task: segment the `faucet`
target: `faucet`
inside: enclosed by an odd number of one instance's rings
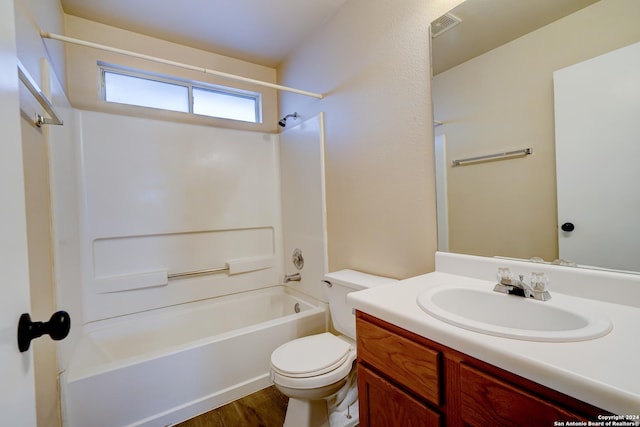
[[[301,277],[300,273],[292,273],[294,274],[289,274],[284,276],[284,283],[293,282],[291,281],[297,282],[301,281]]]
[[[497,276],[498,276],[499,283],[494,286],[494,291],[511,295],[515,295],[527,298],[531,297],[537,300],[544,301],[551,299],[551,296],[547,290],[548,279],[546,277],[543,273],[531,273],[530,280],[531,284],[526,283],[523,275],[519,275],[519,279],[513,279],[510,270],[507,268],[498,268]]]

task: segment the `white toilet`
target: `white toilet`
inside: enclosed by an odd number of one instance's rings
[[[271,356],[271,377],[277,388],[289,398],[284,427],[306,427],[329,426],[328,401],[333,410],[337,407],[332,416],[332,425],[351,426],[358,423],[356,378],[355,373],[356,346],[355,341],[355,317],[351,306],[347,304],[346,295],[351,292],[393,282],[396,280],[350,270],[341,270],[326,274],[323,281],[328,288],[329,304],[333,327],[342,335],[335,335],[328,332],[300,338],[287,342],[276,349]],[[343,417],[339,411],[345,412]]]

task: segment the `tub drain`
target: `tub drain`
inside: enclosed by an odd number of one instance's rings
[[[300,306],[300,304],[299,303],[295,303],[294,308],[295,313],[299,313],[301,311]]]

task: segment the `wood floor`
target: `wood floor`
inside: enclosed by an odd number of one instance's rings
[[[282,427],[284,420],[288,402],[288,398],[280,393],[274,386],[267,388],[206,413],[176,425],[175,427]]]

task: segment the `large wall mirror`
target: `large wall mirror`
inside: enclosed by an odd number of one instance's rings
[[[640,63],[623,58],[621,70],[636,70],[616,93],[628,103],[623,107],[615,100],[601,101],[590,83],[576,83],[574,88],[581,96],[560,108],[558,91],[565,71],[621,51],[640,51],[640,0],[467,0],[432,24],[432,76],[438,192],[439,250],[483,256],[500,256],[524,259],[541,258],[548,263],[562,259],[584,266],[640,272],[640,123]],[[560,212],[568,205],[577,206],[574,198],[567,202],[564,190],[558,186],[567,177],[575,179],[569,193],[593,201],[601,195],[616,194],[614,199],[597,200],[595,207],[575,209],[581,212],[606,212],[606,217],[597,219],[595,225],[587,227],[582,220]],[[577,149],[560,148],[559,134],[570,128],[589,134],[594,123],[604,134],[598,143],[580,140]],[[585,102],[602,105],[597,119],[579,116],[569,126],[559,114],[573,115]],[[617,147],[619,128],[629,126],[635,143],[625,148]],[[585,244],[576,237],[596,234],[595,230],[618,239],[617,243],[605,242],[596,236]],[[591,251],[589,255],[575,254],[567,249],[570,245]],[[590,165],[576,165],[584,157],[591,157]],[[570,75],[563,81],[576,82],[580,80]],[[586,169],[586,175],[578,177],[578,168]],[[589,180],[590,184],[582,189],[576,186]],[[618,180],[603,185],[605,177]],[[630,224],[624,222],[622,213],[631,218]],[[562,152],[573,164],[567,167]],[[624,81],[615,74],[611,81]]]

